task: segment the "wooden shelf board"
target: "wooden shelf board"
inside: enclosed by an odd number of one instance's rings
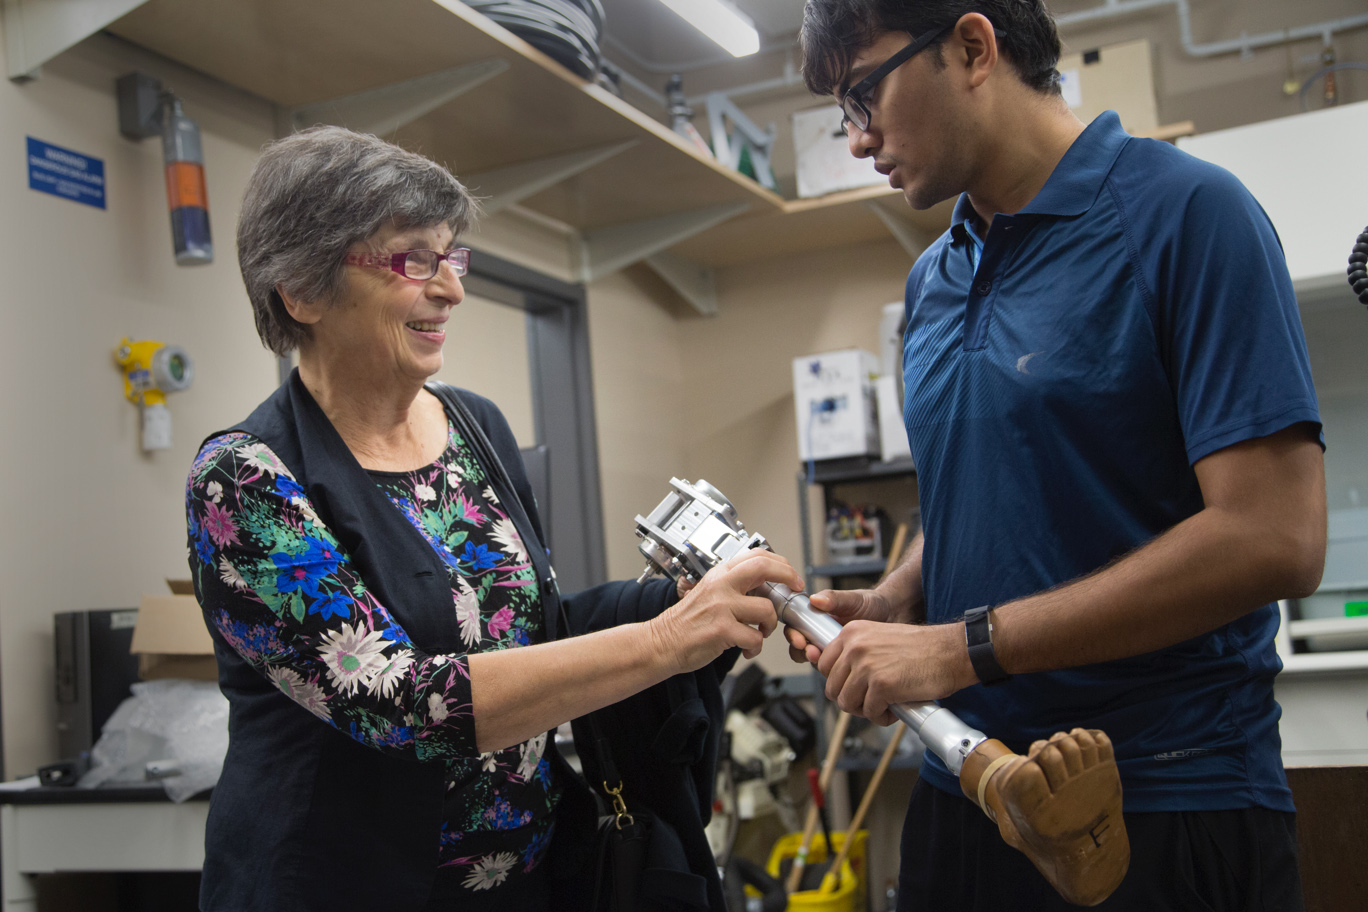
[[[334,0],[323,8],[311,0],[151,0],[110,26],[115,34],[285,107],[320,102],[494,57],[509,62],[510,69],[397,132],[393,139],[448,165],[460,176],[634,139],[638,146],[564,184],[524,201],[523,205],[583,229],[621,224],[726,202],[745,201],[762,210],[781,212],[784,199],[699,153],[669,129],[599,87],[585,81],[505,29],[455,0],[391,0],[380,6],[360,0]]]
[[[755,212],[735,218],[673,248],[673,252],[702,265],[718,267],[860,243],[881,242],[893,238],[887,226],[869,207],[870,203],[880,206],[909,225],[928,244],[948,228],[955,201],[949,200],[923,211],[915,211],[906,205],[900,192],[889,188],[865,188],[855,191],[811,200],[786,203],[783,212]]]
[[[808,211],[829,209],[851,203],[856,203],[902,196],[901,191],[884,183],[837,192],[818,197],[790,200],[786,200],[783,207],[785,213],[794,214]]]
[[[1137,137],[1154,139],[1171,142],[1178,138],[1196,134],[1195,123],[1189,120],[1172,124],[1159,126],[1152,130],[1135,133]]]

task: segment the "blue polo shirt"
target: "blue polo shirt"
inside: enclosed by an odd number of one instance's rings
[[[906,285],[908,325],[904,341],[905,419],[918,472],[925,543],[923,574],[930,622],[950,622],[977,605],[998,605],[1079,578],[1132,551],[1203,508],[1193,464],[1219,449],[1305,422],[1319,430],[1319,417],[1297,305],[1279,241],[1262,208],[1230,173],[1160,142],[1129,137],[1111,112],[1096,119],[1073,144],[1036,198],[1016,215],[996,215],[977,250],[973,207],[961,197],[950,229],[917,260]],[[1055,672],[1018,675],[998,687],[973,686],[942,702],[967,722],[1022,752],[1036,739],[1078,726],[1103,729],[1116,745],[1127,811],[1293,808],[1281,761],[1272,679],[1282,667],[1272,644],[1279,621],[1276,605],[1268,605],[1208,634],[1147,655]],[[929,753],[922,773],[933,786],[958,794],[958,782]]]

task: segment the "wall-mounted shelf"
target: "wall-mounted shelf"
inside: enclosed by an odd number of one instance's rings
[[[451,102],[397,131],[395,139],[449,165],[462,179],[512,166],[630,141],[636,144],[603,163],[525,200],[522,205],[585,231],[728,203],[744,203],[762,210],[780,211],[783,198],[696,152],[671,130],[597,86],[583,80],[494,22],[454,0],[391,0],[379,6],[360,0],[335,0],[322,6],[309,0],[150,0],[108,26],[115,34],[290,109],[314,105],[461,66],[493,60],[505,61],[507,69]]]
[[[112,33],[279,105],[282,133],[298,124],[326,120],[357,126],[355,96],[372,111],[404,107],[404,85],[459,68],[490,67],[468,86],[398,126],[379,132],[446,164],[497,209],[508,203],[510,181],[520,206],[577,230],[584,241],[579,278],[586,280],[643,259],[703,312],[716,305],[709,268],[889,238],[890,233],[914,256],[948,226],[952,202],[914,213],[892,187],[875,186],[813,199],[788,201],[698,151],[663,124],[597,86],[583,80],[512,33],[456,0],[390,0],[381,7],[359,0],[334,0],[323,9],[311,0],[124,0],[110,10],[133,7],[106,27]],[[32,16],[47,8],[37,0],[11,0]],[[656,255],[668,251],[674,260],[664,263]]]
[[[887,239],[892,235],[914,258],[949,227],[955,201],[949,199],[927,210],[915,211],[908,206],[900,190],[881,184],[809,199],[786,200],[778,211],[758,209],[716,226],[676,246],[672,252],[705,266],[723,267],[761,259]],[[1169,141],[1195,133],[1194,123],[1188,121],[1159,127],[1137,136]]]

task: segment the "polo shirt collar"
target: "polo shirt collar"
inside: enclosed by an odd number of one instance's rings
[[[1027,215],[1077,216],[1088,211],[1099,195],[1104,181],[1121,150],[1130,137],[1121,127],[1118,115],[1111,110],[1096,117],[1071,145],[1038,194],[1017,214]],[[978,218],[967,194],[961,194],[952,216],[952,234],[958,241],[966,240],[965,221]]]

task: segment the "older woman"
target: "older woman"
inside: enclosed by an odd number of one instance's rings
[[[613,583],[563,600],[556,590],[516,445],[498,408],[473,394],[424,385],[441,367],[470,252],[456,245],[475,208],[464,187],[442,167],[380,140],[337,128],[314,128],[267,146],[250,179],[238,233],[240,263],[262,341],[278,354],[299,350],[299,370],[247,419],[205,441],[186,486],[191,569],[219,659],[221,686],[232,704],[230,749],[210,809],[202,909],[568,909],[581,903],[595,816],[586,785],[558,756],[548,730],[672,678],[705,669],[732,646],[754,655],[776,622],[768,601],[745,594],[766,578],[799,588],[802,581],[782,557],[757,552],[712,573],[679,601],[670,583]],[[571,864],[554,865],[553,832]],[[451,348],[481,344],[454,331]]]

